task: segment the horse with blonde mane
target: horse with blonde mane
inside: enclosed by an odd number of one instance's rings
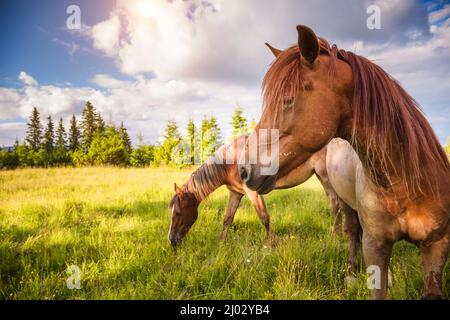
[[[356,211],[363,230],[362,242],[364,259],[367,266],[378,267],[381,283],[372,289],[372,299],[383,299],[387,297],[388,270],[392,247],[395,242],[403,239],[418,245],[422,259],[424,288],[422,299],[435,299],[444,298],[442,287],[442,273],[448,258],[450,243],[450,167],[449,161],[439,141],[415,100],[390,76],[381,68],[365,58],[330,45],[323,39],[319,39],[309,27],[298,25],[298,43],[283,51],[270,47],[276,58],[265,75],[263,86],[264,109],[260,120],[253,135],[258,136],[261,129],[279,131],[279,153],[269,156],[278,157],[279,169],[276,174],[268,176],[261,174],[262,163],[239,165],[240,175],[247,187],[261,194],[269,192],[275,187],[277,179],[305,162],[313,154],[328,144],[332,138],[339,137],[347,141],[355,151],[361,163],[361,168],[357,170],[343,168],[349,159],[343,158],[340,162],[332,161],[335,150],[329,149],[327,163],[332,185],[340,198]]]

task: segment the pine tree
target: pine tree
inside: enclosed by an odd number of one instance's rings
[[[194,165],[195,161],[196,142],[195,139],[196,133],[196,129],[194,121],[192,119],[188,121],[187,130],[187,137],[189,148],[189,163]]]
[[[168,120],[166,124],[165,132],[164,136],[165,140],[179,140],[180,136],[178,129],[178,126],[176,122],[172,120]]]
[[[54,163],[59,164],[66,164],[70,163],[70,156],[67,151],[67,138],[62,118],[60,118],[58,126],[56,133],[56,137],[55,150],[54,150],[52,159]]]
[[[17,150],[20,145],[18,137],[16,137],[14,145],[14,150]]]
[[[201,141],[200,142],[200,156],[201,162],[204,162],[207,157],[207,153],[208,141],[207,135],[209,131],[209,127],[210,123],[206,116],[205,115],[202,121],[200,137]]]
[[[200,156],[202,162],[206,160],[209,156],[213,155],[218,148],[219,148],[222,143],[221,133],[216,118],[212,116],[213,117],[209,118],[204,117],[201,128],[201,147]]]
[[[81,123],[82,133],[82,141],[83,147],[88,150],[90,146],[96,131],[96,116],[95,109],[91,102],[87,100],[87,102],[84,109],[82,113],[82,119]]]
[[[179,143],[181,139],[181,136],[179,132],[177,123],[169,119],[166,124],[165,133],[163,137],[163,142],[156,148],[155,153],[155,163],[162,163],[169,164],[172,160],[172,152]]]
[[[217,122],[217,118],[213,116],[210,119],[210,137],[209,141],[211,146],[210,150],[212,154],[223,144],[222,141],[221,131]]]
[[[242,108],[238,105],[235,110],[232,119],[231,126],[232,124],[233,134],[233,138],[237,138],[239,136],[248,132],[248,127],[246,118],[242,116],[243,112]]]
[[[54,146],[54,137],[55,139],[54,131],[54,127],[52,119],[50,115],[47,117],[48,121],[46,129],[44,135],[44,142],[43,146],[47,154],[51,154],[53,152]]]
[[[126,128],[124,126],[123,122],[121,122],[121,127],[120,125],[119,131],[122,137],[125,144],[125,147],[128,153],[130,154],[132,151],[132,145],[131,140],[128,133]]]
[[[80,146],[80,131],[78,127],[77,122],[75,115],[73,115],[71,121],[70,120],[69,140],[69,144],[68,148],[73,152],[75,152]]]
[[[96,113],[95,115],[95,119],[96,133],[98,133],[103,134],[105,131],[106,125],[104,120],[101,114],[100,113]]]
[[[38,151],[42,143],[42,126],[40,122],[40,116],[38,111],[36,107],[34,107],[32,113],[30,117],[30,121],[31,122],[27,123],[28,128],[27,132],[26,141],[29,148],[34,151]]]
[[[66,134],[63,123],[63,119],[61,116],[59,123],[57,131],[57,135],[56,148],[60,150],[64,150],[66,147]]]

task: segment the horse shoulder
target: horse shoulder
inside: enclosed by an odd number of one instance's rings
[[[239,175],[238,171],[238,167],[236,164],[232,164],[227,166],[227,170],[226,174],[225,183],[228,189],[235,192],[239,193],[244,194],[244,185]]]

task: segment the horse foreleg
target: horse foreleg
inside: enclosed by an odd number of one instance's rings
[[[220,236],[220,240],[225,240],[227,236],[228,230],[234,219],[235,214],[242,198],[243,196],[244,195],[230,190],[229,195],[229,199],[228,204],[225,215],[223,221],[223,229]]]
[[[442,275],[443,269],[448,257],[450,242],[450,228],[449,228],[446,236],[439,240],[429,245],[421,245],[420,249],[422,260],[424,276],[424,289],[422,299],[443,299],[445,298],[442,291]]]
[[[372,238],[367,232],[363,230],[363,236],[362,240],[363,254],[369,277],[367,284],[371,292],[371,299],[386,299],[387,294],[389,262],[392,249],[392,243],[386,240],[380,240]]]

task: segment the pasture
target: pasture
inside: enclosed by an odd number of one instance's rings
[[[173,194],[173,182],[184,183],[193,169],[159,168],[96,168],[25,169],[0,172],[0,299],[369,299],[370,293],[366,286],[366,276],[362,268],[356,284],[348,287],[344,283],[348,253],[346,237],[332,239],[333,220],[325,195],[318,181],[313,178],[301,186],[289,190],[275,191],[265,197],[273,230],[277,236],[276,244],[269,242],[254,210],[248,200],[243,201],[225,242],[219,242],[223,214],[227,203],[228,193],[225,187],[220,188],[201,204],[199,218],[182,245],[174,252],[167,241],[170,218],[168,203]],[[395,284],[389,291],[389,299],[420,299],[422,287],[421,263],[418,248],[403,241],[395,244],[391,262]],[[81,270],[81,289],[69,290],[66,285],[66,267],[76,264]],[[444,292],[450,292],[450,264],[447,263],[444,274]]]

